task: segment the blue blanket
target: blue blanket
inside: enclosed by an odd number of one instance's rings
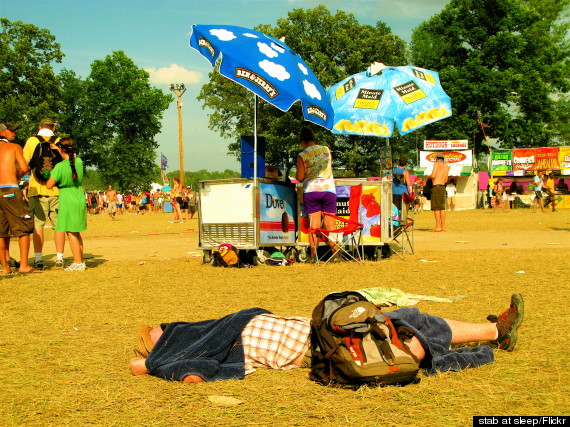
[[[254,316],[270,312],[260,308],[250,308],[229,315],[219,319],[196,322],[176,322],[163,325],[163,334],[155,345],[146,360],[146,366],[152,375],[168,380],[181,381],[188,375],[198,375],[206,381],[211,381],[233,379],[241,379],[245,376],[244,361],[244,354],[241,339],[241,334],[244,328]]]

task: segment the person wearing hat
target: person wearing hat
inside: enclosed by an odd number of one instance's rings
[[[33,221],[32,216],[24,202],[22,193],[18,184],[20,179],[28,170],[28,165],[24,158],[22,148],[17,144],[13,143],[18,126],[8,123],[0,123],[0,262],[4,275],[12,272],[9,265],[9,251],[10,235],[18,237],[20,249],[20,259],[19,269],[21,273],[37,272],[28,265],[28,256],[30,244],[30,235],[33,230]]]
[[[34,264],[35,268],[44,269],[43,257],[44,227],[49,217],[54,230],[54,237],[56,249],[56,267],[63,268],[64,265],[63,258],[65,239],[65,233],[60,231],[55,231],[59,206],[59,193],[57,187],[49,189],[35,178],[34,174],[30,174],[28,195],[30,208],[34,216],[34,228],[33,241],[35,262]],[[55,123],[52,119],[46,118],[40,121],[38,135],[28,138],[24,147],[24,157],[26,162],[30,163],[36,147],[39,143],[54,136],[55,127]],[[59,138],[54,141],[55,144]]]
[[[449,173],[449,166],[445,164],[445,158],[442,153],[438,153],[431,174],[427,179],[431,178],[433,182],[433,188],[431,196],[431,209],[434,213],[435,221],[435,228],[430,230],[433,232],[440,232],[445,231],[446,191],[445,186],[447,182]]]

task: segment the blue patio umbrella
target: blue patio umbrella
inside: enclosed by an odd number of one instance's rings
[[[289,110],[294,103],[300,100],[305,120],[330,129],[333,123],[333,111],[324,89],[312,71],[297,53],[288,47],[284,42],[254,30],[228,25],[193,25],[190,40],[190,46],[198,51],[214,66],[217,60],[221,60],[219,70],[221,74],[245,87],[258,96],[283,111]],[[257,111],[254,111],[254,151],[257,152]],[[257,156],[255,152],[254,157],[254,179],[257,175]]]
[[[451,100],[440,85],[438,72],[410,66],[388,67],[376,62],[366,71],[350,76],[328,89],[327,94],[334,109],[334,124],[332,132],[336,134],[345,134],[384,137],[388,138],[393,135],[394,125],[398,126],[401,135],[405,135],[426,125],[451,116]]]

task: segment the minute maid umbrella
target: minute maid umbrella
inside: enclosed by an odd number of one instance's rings
[[[396,123],[402,136],[428,124],[451,116],[451,100],[441,87],[438,72],[410,66],[388,67],[376,62],[367,71],[350,76],[330,88],[327,93],[334,110],[334,124],[332,132],[336,134],[347,134],[368,136],[391,137]]]
[[[312,71],[299,56],[283,42],[257,31],[235,26],[219,25],[193,25],[190,41],[190,46],[197,50],[213,65],[221,57],[220,74],[242,85],[281,110],[286,111],[300,99],[305,119],[328,129],[332,127],[333,114],[331,105],[322,86]]]

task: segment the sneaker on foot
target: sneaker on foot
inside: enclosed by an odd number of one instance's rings
[[[63,268],[64,266],[64,260],[62,259],[60,260],[56,260],[55,265],[56,268]]]
[[[41,260],[34,262],[34,268],[39,270],[43,270],[45,267],[45,266],[42,260]]]
[[[85,263],[83,263],[79,264],[74,262],[69,267],[65,268],[65,271],[82,271],[86,270],[86,266]]]
[[[507,351],[512,351],[516,345],[518,338],[518,329],[522,323],[524,316],[524,301],[521,294],[513,294],[511,298],[511,303],[510,308],[498,316],[490,315],[486,318],[495,323],[498,331],[498,339],[492,342],[499,349]]]

